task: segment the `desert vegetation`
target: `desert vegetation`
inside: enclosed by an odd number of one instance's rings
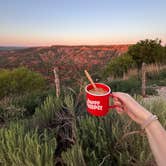
[[[70,166],[83,166],[134,165],[138,166],[143,165],[147,166],[152,165],[156,165],[147,141],[145,134],[140,132],[139,126],[126,116],[121,116],[117,114],[115,110],[111,110],[107,116],[103,117],[96,117],[89,115],[86,111],[84,87],[88,82],[80,69],[78,69],[76,74],[82,78],[78,81],[70,78],[68,81],[75,81],[75,83],[66,85],[60,78],[61,88],[60,96],[56,95],[54,84],[48,82],[47,78],[40,74],[23,67],[20,68],[0,70],[0,165],[12,166],[20,165],[31,166],[61,166],[65,165]],[[113,58],[108,64],[103,66],[102,70],[93,66],[91,69],[93,79],[110,85],[113,91],[122,91],[130,94],[140,103],[150,111],[158,116],[162,125],[166,128],[166,106],[165,99],[158,96],[155,86],[166,86],[166,71],[164,59],[166,58],[165,49],[161,44],[159,40],[147,40],[139,42],[133,46],[123,55]],[[147,95],[155,95],[152,100],[145,100],[141,95],[141,76],[140,72],[142,62],[147,62]],[[141,63],[138,63],[133,52],[138,52],[140,47],[143,52],[139,54],[139,62],[142,57]],[[146,54],[145,56],[146,51],[153,52],[153,47],[155,51],[154,55]],[[52,68],[51,64],[47,64],[47,68],[50,65],[50,73],[52,72]],[[157,59],[152,56],[157,55]],[[147,57],[152,57],[149,61]],[[158,54],[157,48],[160,50]],[[61,79],[61,71],[59,74]]]

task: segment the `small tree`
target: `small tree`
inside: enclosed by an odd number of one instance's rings
[[[109,64],[107,66],[104,72],[104,75],[107,76],[114,75],[112,76],[118,77],[122,77],[124,73],[126,73],[128,69],[134,67],[135,65],[135,64],[131,56],[129,56],[126,52],[125,54],[115,58],[111,60]]]
[[[147,40],[142,40],[140,41],[136,44],[129,47],[128,53],[133,59],[136,63],[137,64],[137,68],[140,69],[142,65],[143,61],[144,62],[147,64],[158,62],[162,62],[164,59],[163,53],[164,54],[163,48],[161,44],[161,40],[155,39],[157,40],[153,40],[145,39]]]

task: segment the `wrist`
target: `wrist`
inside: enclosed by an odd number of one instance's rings
[[[142,126],[147,119],[151,116],[153,116],[153,114],[145,109],[145,108],[141,106],[140,112],[141,111],[142,112],[142,116],[140,125]]]
[[[151,122],[152,123],[157,120],[158,120],[158,117],[155,115],[151,114],[141,125],[141,129],[143,130],[146,129],[150,124],[151,126]]]
[[[152,113],[147,111],[146,109],[145,111],[142,119],[142,124],[141,125],[150,117],[154,115]]]

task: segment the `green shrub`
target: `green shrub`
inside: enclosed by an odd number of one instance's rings
[[[28,92],[33,92],[35,91],[44,89],[46,84],[44,78],[38,73],[33,72],[26,68],[20,67],[22,68],[18,68],[11,70],[0,70],[0,98],[11,95],[16,94],[24,94]]]
[[[44,103],[44,101],[48,95],[48,92],[46,91],[36,91],[38,92],[33,92],[18,96],[12,98],[14,98],[13,100],[13,104],[19,107],[22,107],[26,109],[25,113],[23,114],[26,116],[32,115],[35,111],[35,109]]]
[[[147,73],[147,84],[150,85],[151,85],[166,86],[166,69],[161,70],[159,73]]]
[[[47,97],[43,105],[36,109],[35,113],[33,116],[31,123],[34,126],[32,127],[37,126],[42,132],[43,128],[48,128],[55,136],[57,140],[57,147],[55,150],[55,156],[57,156],[57,158],[55,158],[55,162],[58,166],[59,164],[59,158],[61,158],[61,156],[62,152],[67,150],[67,148],[71,148],[71,147],[76,141],[75,133],[76,129],[76,126],[74,112],[74,101],[72,96],[70,95],[65,95],[63,99],[50,96]]]
[[[67,165],[68,166],[86,166],[86,164],[83,156],[83,152],[81,147],[77,142],[77,144],[72,147],[72,148],[67,150],[67,152],[63,152],[62,155],[62,157],[64,161]]]
[[[35,109],[41,105],[44,101],[47,95],[47,93],[45,92],[34,92],[32,93],[28,93],[24,95],[15,95],[8,97],[4,97],[4,98],[0,100],[0,117],[4,119],[4,121],[8,121],[13,120],[26,118],[28,116],[32,115],[35,111]]]
[[[111,87],[112,92],[122,92],[127,93],[133,96],[135,94],[141,94],[141,80],[135,77],[131,77],[127,80],[114,80],[110,82],[106,83]],[[149,95],[157,95],[157,91],[152,87],[149,86],[149,84],[147,84],[146,94]]]
[[[104,76],[106,77],[111,76],[118,77],[122,77],[124,73],[126,73],[128,69],[129,69],[135,66],[135,64],[131,56],[129,56],[126,52],[125,54],[120,56],[113,59],[112,58],[110,62],[106,67],[106,68],[104,72]]]
[[[15,124],[15,125],[8,128],[9,129],[5,128],[0,129],[0,141],[0,165],[4,165],[8,166],[12,165],[13,166],[19,166],[17,165],[24,166],[31,166],[29,165],[36,166],[53,166],[53,157],[55,146],[55,139],[53,138],[49,138],[46,129],[42,135],[38,135],[38,133],[37,128],[35,131],[31,132],[26,132],[24,127],[19,125],[20,124]]]
[[[87,166],[106,165],[142,165],[147,166],[155,164],[146,136],[140,134],[130,134],[131,131],[139,131],[139,126],[128,118],[128,116],[121,116],[116,113],[115,110],[111,110],[107,116],[103,117],[96,117],[88,115],[77,117],[77,129],[74,131],[77,131],[76,144],[72,146],[68,146],[64,144],[66,148],[62,154],[62,158],[65,163],[70,166],[75,166],[79,165],[82,166],[89,165]],[[32,119],[25,119],[18,123],[16,122],[11,122],[8,127],[0,129],[0,165],[28,165],[47,166],[53,165],[54,156],[54,152],[56,148],[55,137],[59,134],[60,138],[57,142],[57,147],[62,148],[61,144],[63,139],[73,142],[73,126],[75,117],[72,112],[71,116],[67,116],[69,112],[73,111],[74,103],[72,96],[68,95],[62,99],[50,96],[46,100],[43,105],[37,109]],[[136,98],[140,104],[144,106],[150,111],[158,116],[162,125],[166,128],[166,104],[164,100],[158,97],[151,99],[144,99],[137,95]],[[53,123],[56,130],[48,130],[44,129],[49,123]],[[31,123],[33,123],[41,128],[32,128]]]
[[[74,118],[74,100],[72,96],[71,95],[67,95],[61,98],[59,98],[52,96],[48,96],[42,105],[36,109],[34,114],[33,117],[33,123],[37,125],[38,126],[46,126],[52,122],[56,123],[55,121],[59,122],[59,121],[64,119],[65,122],[65,117],[67,121],[68,120],[70,120]],[[68,116],[72,115],[71,116],[73,117],[67,117]]]
[[[159,62],[163,63],[163,61],[165,61],[164,49],[162,45],[161,44],[161,40],[155,39],[156,40],[148,39],[144,39],[146,40],[141,40],[135,44],[130,46],[127,53],[131,56],[137,65],[137,66],[140,70],[141,67],[143,62],[146,62],[144,63],[149,64]]]
[[[141,81],[139,80],[137,79],[139,78],[133,77],[131,78],[130,78],[127,80],[114,80],[107,84],[111,87],[111,88],[113,92],[117,92],[120,91],[122,92],[132,94],[130,95],[136,94],[140,94],[141,90]]]
[[[42,105],[38,108],[36,110],[33,116],[33,122],[35,126],[42,126],[42,127],[46,126],[55,118],[56,114],[57,113],[59,112],[62,106],[61,104],[61,100],[58,98],[52,96],[48,96]]]
[[[6,97],[1,100],[0,101],[0,116],[5,122],[8,121],[12,120],[21,119],[23,118],[26,111],[27,110],[23,107],[20,107],[13,104],[13,98],[11,97]]]
[[[3,120],[8,120],[21,119],[26,118],[34,114],[36,108],[40,107],[44,102],[46,98],[50,93],[51,92],[45,91],[38,91],[34,92],[28,93],[21,95],[13,95],[9,97],[5,97],[0,100],[0,117],[2,117],[5,119]]]
[[[82,118],[79,122],[78,132],[79,138],[79,142],[82,147],[83,154],[86,164],[90,166],[99,165],[141,165],[148,166],[155,163],[153,156],[148,143],[147,139],[145,135],[137,134],[128,134],[132,131],[138,131],[139,129],[137,124],[133,122],[126,116],[120,116],[116,114],[113,110],[105,117],[97,117],[89,116]],[[140,103],[144,106],[149,110],[158,116],[160,121],[162,125],[166,128],[166,106],[165,101],[157,98],[153,100],[145,101],[138,97]]]

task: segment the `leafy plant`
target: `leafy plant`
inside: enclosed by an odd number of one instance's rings
[[[111,60],[108,65],[107,64],[105,71],[104,69],[104,74],[106,77],[111,76],[118,77],[122,77],[124,73],[126,73],[128,69],[133,68],[135,65],[135,63],[131,56],[129,56],[126,52],[125,54],[115,58],[111,59]]]

